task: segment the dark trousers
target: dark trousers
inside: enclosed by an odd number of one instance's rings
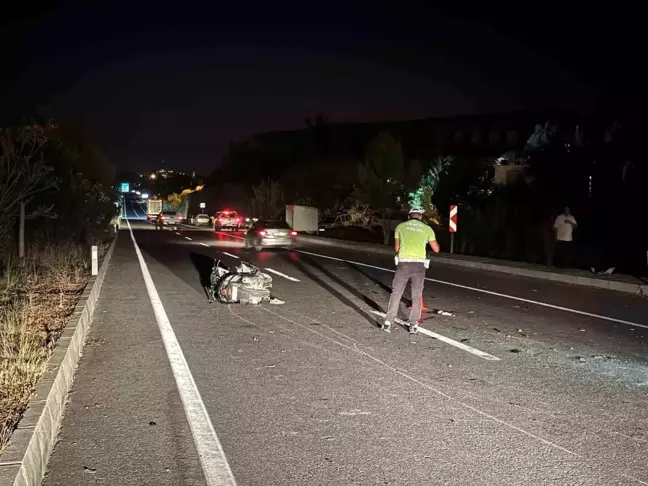
[[[566,268],[570,268],[572,264],[572,241],[556,241],[555,263],[557,267]]]
[[[412,305],[409,317],[409,324],[417,324],[421,317],[421,304],[426,270],[422,262],[402,262],[398,264],[392,283],[392,293],[390,297],[386,320],[393,323],[398,314],[401,299],[408,281],[411,281],[411,291]]]

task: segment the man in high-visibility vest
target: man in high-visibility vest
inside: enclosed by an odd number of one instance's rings
[[[392,292],[385,321],[382,326],[382,331],[391,332],[392,324],[397,317],[400,301],[408,281],[411,281],[412,305],[408,321],[410,334],[416,334],[421,316],[421,305],[426,270],[429,264],[429,257],[427,253],[428,244],[434,253],[438,253],[440,249],[433,229],[422,221],[424,210],[414,206],[409,212],[409,220],[398,225],[395,231],[396,270],[392,284]]]

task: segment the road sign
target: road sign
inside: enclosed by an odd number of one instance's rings
[[[450,208],[450,216],[449,227],[449,231],[453,233],[457,231],[457,219],[458,209],[457,205],[451,205]]]
[[[449,230],[451,234],[450,249],[450,253],[454,253],[454,240],[455,234],[457,230],[457,219],[458,209],[457,205],[450,205],[450,209]]]
[[[206,205],[204,202],[201,202],[199,205],[200,208],[203,209],[207,206]]]
[[[129,183],[121,183],[121,191],[122,193],[126,193],[130,192],[130,188]]]

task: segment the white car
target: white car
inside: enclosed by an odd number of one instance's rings
[[[192,219],[192,224],[198,226],[210,226],[211,222],[211,219],[209,215],[205,214],[197,214],[199,215],[195,215]]]

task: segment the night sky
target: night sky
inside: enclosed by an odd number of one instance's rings
[[[230,142],[253,133],[305,127],[304,119],[320,112],[333,122],[415,118],[554,106],[581,107],[591,105],[604,90],[619,84],[639,85],[634,55],[641,45],[637,16],[627,12],[568,12],[544,5],[515,12],[488,5],[465,12],[417,7],[382,10],[374,3],[312,3],[299,8],[259,7],[241,2],[242,7],[204,7],[180,1],[173,10],[164,10],[152,3],[149,9],[111,2],[107,7],[86,7],[65,3],[35,12],[13,12],[3,18],[0,42],[13,47],[3,61],[0,100],[2,124],[34,113],[85,126],[117,167],[141,170],[156,167],[162,158],[167,166],[209,173],[221,162]]]

